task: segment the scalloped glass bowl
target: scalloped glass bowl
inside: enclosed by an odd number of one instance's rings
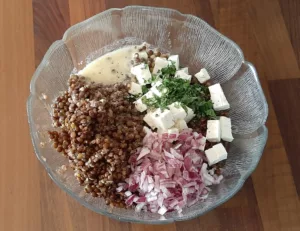
[[[37,157],[45,167],[49,175],[57,185],[84,206],[98,213],[123,221],[157,224],[161,224],[190,219],[201,215],[220,205],[236,194],[243,185],[245,180],[255,169],[261,157],[267,138],[267,130],[264,124],[268,114],[268,107],[256,72],[253,66],[245,61],[241,49],[233,42],[215,30],[201,19],[191,15],[184,15],[175,10],[159,8],[131,6],[123,9],[110,9],[70,28],[66,32],[62,40],[57,41],[50,47],[32,79],[27,107],[32,140]],[[145,41],[170,53],[180,54],[180,65],[188,66],[191,73],[195,73],[205,66],[211,76],[213,81],[221,83],[231,107],[230,115],[235,139],[232,143],[224,171],[225,180],[219,185],[213,187],[208,199],[183,210],[181,216],[175,212],[167,213],[163,218],[156,214],[142,212],[137,214],[132,210],[120,209],[107,207],[102,199],[94,198],[84,193],[83,187],[79,186],[70,168],[63,175],[59,170],[61,166],[68,163],[64,157],[52,149],[46,130],[52,129],[50,114],[52,101],[62,92],[67,89],[67,80],[72,72],[80,70],[88,63],[108,52],[127,45],[139,44]]]

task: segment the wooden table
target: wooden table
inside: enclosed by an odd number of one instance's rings
[[[153,230],[158,229],[162,231],[229,230],[264,230],[268,231],[283,230],[300,230],[300,128],[299,124],[300,88],[300,0],[151,0],[32,0],[0,0],[0,129],[0,231],[35,231],[86,230],[121,231]],[[197,219],[161,226],[153,226],[118,222],[92,212],[80,205],[68,196],[53,183],[34,155],[28,129],[25,105],[29,92],[29,82],[34,71],[52,42],[62,37],[64,31],[70,26],[106,9],[114,7],[123,7],[130,4],[134,4],[169,7],[201,17],[221,32],[235,41],[241,46],[246,58],[256,66],[269,104],[270,111],[267,125],[269,129],[269,137],[266,149],[258,167],[238,194],[222,206]]]

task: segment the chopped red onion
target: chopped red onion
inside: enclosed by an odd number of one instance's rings
[[[135,205],[135,211],[148,211],[162,215],[169,211],[176,211],[181,214],[183,208],[187,206],[191,206],[199,201],[206,199],[210,190],[206,185],[219,184],[223,177],[215,175],[213,171],[208,171],[205,156],[203,152],[206,140],[200,133],[194,132],[190,129],[183,130],[180,134],[176,133],[167,133],[159,134],[145,129],[146,135],[143,141],[143,148],[138,149],[136,154],[130,157],[129,163],[131,164],[132,173],[126,181],[129,184],[119,184],[118,191],[125,191],[126,201],[127,206]]]

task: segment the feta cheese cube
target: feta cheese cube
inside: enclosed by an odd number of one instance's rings
[[[143,129],[144,133],[148,134],[152,132],[151,129],[150,129],[146,126],[144,126]]]
[[[176,70],[175,77],[175,78],[179,78],[189,81],[191,81],[192,76],[185,73],[186,72],[182,70],[178,70],[177,72]]]
[[[214,145],[212,148],[205,150],[206,158],[207,156],[208,163],[210,166],[215,164],[223,160],[227,159],[227,152],[222,143],[221,143]]]
[[[147,110],[147,105],[142,102],[142,98],[140,98],[134,102],[135,106],[135,107],[139,112],[143,112]]]
[[[157,131],[158,134],[162,134],[166,132],[167,132],[167,130],[160,128],[158,128]]]
[[[175,127],[168,129],[168,134],[179,134],[179,132],[178,128],[173,128]]]
[[[201,72],[196,73],[195,76],[201,84],[202,83],[203,83],[210,79],[210,77],[206,69],[204,68],[203,68],[199,71]]]
[[[178,128],[177,128],[173,126],[174,127],[170,127],[172,128],[165,130],[167,129],[158,128],[157,131],[158,134],[166,133],[171,134],[177,134],[178,136],[179,132]]]
[[[138,65],[131,68],[131,73],[136,76],[137,80],[138,80],[139,84],[143,85],[147,84],[147,83],[151,78],[152,77],[148,65],[142,63]]]
[[[169,64],[168,60],[167,60],[164,58],[156,57],[155,60],[155,65],[153,70],[153,74],[157,74],[161,69],[167,67]]]
[[[153,114],[152,112],[148,112],[144,117],[143,119],[149,126],[150,127],[153,129],[155,129],[155,123],[153,119],[154,117],[153,118]]]
[[[218,161],[218,152],[217,154],[213,148],[211,148],[206,150],[205,149],[205,154],[207,158],[208,162],[208,163],[210,166],[217,163]]]
[[[181,69],[180,70],[187,74],[189,74],[188,69],[188,67],[185,67]]]
[[[220,121],[218,120],[208,120],[207,122],[207,126],[206,139],[211,142],[220,142]]]
[[[137,95],[142,94],[142,86],[134,82],[131,82],[131,84],[130,88],[129,93],[133,95]]]
[[[164,109],[163,111],[160,109],[158,109],[153,112],[153,120],[156,127],[161,129],[166,130],[170,128],[175,124],[174,121],[171,111],[167,109]]]
[[[186,123],[188,123],[195,117],[195,113],[194,112],[191,108],[187,107],[187,116],[185,118]]]
[[[175,102],[168,106],[168,107],[172,113],[173,115],[174,120],[183,119],[185,119],[187,115],[186,111],[184,109],[179,102]]]
[[[228,142],[232,142],[233,140],[231,125],[231,119],[223,116],[221,116],[220,119],[221,135],[221,139]]]
[[[188,129],[188,127],[186,121],[183,119],[178,119],[175,123],[174,127],[175,126],[179,131],[185,130],[183,129]]]
[[[164,93],[166,89],[161,89],[160,91],[159,87],[162,83],[162,82],[161,80],[157,80],[153,85],[150,90],[151,91],[156,95],[159,97],[161,97],[163,93]]]
[[[155,77],[157,78],[153,79],[152,78],[151,86],[154,86],[157,82],[161,82],[161,78],[157,76]],[[153,78],[155,76],[151,77]]]
[[[217,144],[212,147],[214,150],[214,151],[218,153],[219,157],[219,161],[221,161],[228,158],[227,157],[228,154],[225,148],[222,143],[219,143]]]
[[[148,92],[140,98],[134,102],[135,106],[135,107],[138,111],[143,112],[147,110],[147,105],[143,103],[142,99],[144,98],[142,97],[151,98],[155,95],[152,94],[154,93],[150,91]]]
[[[173,62],[176,68],[177,71],[179,68],[179,56],[177,55],[172,55],[170,56],[169,56],[168,60],[171,65]]]
[[[226,110],[230,108],[230,106],[219,83],[208,87],[210,92],[212,103],[213,101],[213,107],[215,111],[217,111]]]
[[[149,91],[142,97],[146,97],[148,99],[154,97],[154,96],[153,92]]]

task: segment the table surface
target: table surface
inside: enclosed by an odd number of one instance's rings
[[[256,230],[300,230],[300,205],[299,201],[300,189],[300,111],[299,107],[300,103],[300,0],[150,0],[9,0],[0,0],[0,155],[0,231],[45,231],[76,230],[130,231],[159,229],[163,231],[216,230]],[[258,71],[269,106],[269,115],[267,123],[269,131],[269,138],[262,158],[257,168],[240,192],[225,204],[201,217],[193,220],[160,226],[122,223],[97,214],[81,206],[67,195],[54,184],[34,155],[28,129],[25,105],[29,92],[29,84],[32,74],[53,41],[60,39],[68,27],[106,9],[114,7],[123,7],[132,4],[147,5],[174,8],[184,13],[193,14],[202,18],[218,30],[239,44],[244,52],[245,58],[254,64]]]

